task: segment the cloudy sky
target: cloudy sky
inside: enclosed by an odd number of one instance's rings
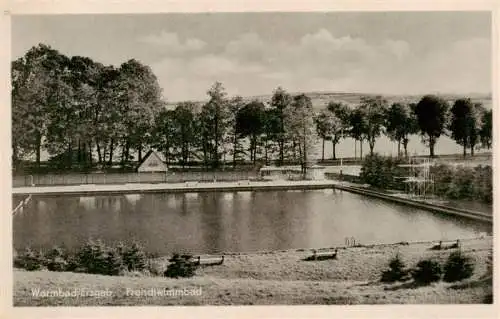
[[[309,91],[333,91],[402,94],[417,94],[434,92],[466,94],[471,93],[489,93],[491,89],[491,19],[489,13],[476,12],[460,13],[443,12],[397,13],[373,13],[244,13],[129,15],[90,15],[14,16],[12,20],[12,58],[20,57],[32,46],[45,42],[65,54],[88,56],[105,64],[118,65],[131,58],[135,58],[152,67],[164,91],[165,98],[171,101],[204,99],[208,87],[215,81],[222,81],[229,94],[250,95],[270,94],[278,85],[292,92]]]

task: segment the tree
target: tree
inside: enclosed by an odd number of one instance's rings
[[[99,107],[98,102],[98,80],[103,67],[101,64],[97,63],[90,58],[78,56],[73,56],[70,62],[70,84],[73,90],[74,107],[77,119],[76,136],[77,160],[78,164],[88,168],[92,166],[93,157],[92,154],[92,142],[96,137],[96,127],[94,124],[94,111]]]
[[[349,122],[350,110],[345,104],[333,102],[331,102],[327,105],[327,109],[331,115],[331,136],[330,140],[332,144],[332,155],[333,159],[336,159],[336,146],[344,135],[344,131],[348,132],[349,128]]]
[[[220,159],[224,152],[221,152],[221,148],[223,141],[227,138],[228,118],[229,118],[228,107],[225,90],[220,82],[216,82],[209,90],[207,93],[211,99],[202,108],[201,117],[203,129],[204,149],[204,153],[210,155],[210,163],[214,169],[220,167]]]
[[[301,94],[294,97],[292,102],[286,111],[285,118],[285,127],[286,131],[292,140],[295,141],[299,151],[299,160],[304,174],[306,173],[307,165],[310,160],[310,156],[316,140],[316,136],[314,127],[314,123],[312,103],[309,97],[304,94]]]
[[[237,132],[237,123],[236,118],[238,113],[245,104],[241,96],[235,96],[230,100],[229,105],[229,115],[228,126],[229,130],[228,135],[229,139],[228,143],[232,144],[232,148],[231,152],[232,156],[232,162],[233,168],[236,167],[236,163],[239,158],[243,152],[241,142],[240,144],[240,139]]]
[[[281,129],[281,125],[278,110],[271,108],[265,110],[265,114],[264,118],[265,122],[264,129],[264,159],[267,166],[269,160],[269,156],[272,156],[276,151],[274,142],[277,141],[277,137],[280,135]]]
[[[365,118],[365,122],[366,124],[364,132],[365,137],[368,141],[370,149],[370,155],[373,155],[374,148],[376,140],[382,132],[385,121],[385,115],[387,111],[387,101],[380,96],[374,97],[363,97],[361,100],[360,110],[362,111]]]
[[[331,113],[325,110],[322,110],[319,114],[315,116],[315,120],[316,130],[318,135],[322,140],[322,155],[321,160],[324,161],[325,141],[327,140],[331,140],[332,134],[332,124]]]
[[[398,142],[398,158],[401,154],[400,149],[401,144],[403,144],[405,157],[407,157],[407,147],[409,140],[409,135],[418,133],[418,129],[415,117],[410,106],[406,104],[398,103],[393,103],[386,113],[385,118],[385,122],[386,132],[389,138],[394,141]]]
[[[165,109],[160,112],[156,118],[154,128],[154,138],[156,142],[153,146],[164,154],[168,166],[171,161],[173,148],[174,148],[176,136],[176,130],[174,122],[175,115],[175,111]]]
[[[149,67],[144,65],[135,59],[131,59],[124,63],[120,67],[120,87],[121,92],[119,101],[122,115],[122,140],[123,158],[126,163],[129,158],[129,153],[131,148],[137,151],[139,161],[142,160],[142,149],[149,144],[152,132],[151,131],[155,117],[159,112],[163,105],[161,98],[161,90],[157,78]]]
[[[359,108],[355,108],[350,114],[349,117],[350,133],[351,137],[355,139],[355,148],[356,146],[356,141],[360,141],[360,157],[362,160],[363,156],[362,145],[367,129],[367,125],[365,114],[363,110]]]
[[[450,110],[451,120],[448,127],[451,133],[451,137],[460,145],[463,146],[463,155],[465,158],[467,149],[470,145],[472,151],[477,139],[478,124],[476,108],[473,104],[470,99],[464,99],[466,98],[456,100]]]
[[[271,106],[277,110],[277,116],[279,120],[279,133],[277,134],[277,138],[279,150],[279,156],[278,165],[283,165],[284,160],[285,128],[285,110],[288,108],[292,101],[291,95],[289,95],[283,88],[279,87],[274,91],[271,101]]]
[[[434,148],[437,141],[444,132],[446,125],[448,107],[448,103],[443,99],[433,95],[425,95],[416,105],[414,111],[416,116],[419,129],[424,139],[428,144],[430,152],[430,157],[435,157]]]
[[[97,82],[97,102],[93,110],[92,115],[95,133],[94,138],[99,164],[103,166],[106,165],[106,160],[109,164],[112,159],[113,149],[115,142],[121,138],[123,129],[122,126],[120,104],[124,91],[120,89],[120,71],[112,66],[103,67],[99,71]],[[109,160],[105,159],[108,152],[110,156]]]
[[[470,130],[469,146],[470,148],[471,156],[474,156],[474,151],[476,146],[480,141],[481,119],[481,117],[485,110],[481,103],[474,103],[473,114],[469,124]]]
[[[486,110],[482,113],[481,120],[481,125],[479,133],[482,146],[488,148],[486,149],[491,149],[492,143],[492,110]]]
[[[236,118],[236,129],[239,137],[248,137],[250,141],[250,145],[249,149],[250,153],[250,159],[254,164],[256,160],[257,149],[259,141],[259,137],[264,133],[265,127],[265,109],[264,104],[258,101],[254,100],[247,104],[242,108],[238,111]]]
[[[12,98],[13,152],[14,162],[17,162],[21,153],[30,154],[35,153],[36,166],[40,168],[41,151],[44,147],[43,142],[47,134],[48,119],[50,115],[50,107],[58,104],[58,99],[63,99],[63,95],[67,94],[63,79],[64,70],[67,66],[67,58],[49,46],[40,44],[32,48],[21,58],[12,63]]]
[[[192,102],[180,102],[171,114],[172,116],[172,128],[171,135],[173,146],[179,149],[180,158],[180,162],[183,167],[189,162],[192,151],[192,147],[194,143],[196,134],[195,129],[195,116],[194,112],[195,106]]]

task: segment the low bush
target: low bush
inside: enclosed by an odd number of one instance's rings
[[[14,259],[14,267],[21,268],[30,271],[34,271],[42,269],[46,266],[46,262],[42,254],[28,247],[23,251],[17,254],[17,255]]]
[[[395,189],[404,190],[404,185],[396,177],[406,176],[405,170],[398,165],[401,164],[400,159],[389,157],[384,157],[377,154],[366,156],[362,164],[361,171],[359,177],[360,181],[380,189]]]
[[[442,270],[441,266],[437,261],[426,259],[427,260],[422,260],[418,262],[416,266],[411,272],[412,277],[415,282],[419,284],[429,284],[433,282],[436,282],[440,280],[442,275]]]
[[[169,261],[170,263],[164,273],[164,276],[172,278],[186,277],[190,277],[194,276],[197,267],[195,263],[191,260],[193,256],[189,255],[180,255],[176,253],[172,257]]]
[[[68,257],[63,249],[59,247],[54,247],[45,254],[45,258],[47,265],[47,269],[51,271],[66,271],[68,267],[67,257]]]
[[[148,257],[144,251],[143,247],[136,242],[134,242],[129,246],[120,245],[117,249],[122,258],[124,267],[129,271],[141,271],[146,269]]]
[[[407,270],[405,265],[399,254],[397,254],[394,258],[390,260],[389,265],[389,269],[383,272],[381,277],[381,281],[384,282],[389,282],[404,281],[408,279],[408,270]]]
[[[122,263],[118,254],[114,254],[114,252],[104,245],[101,240],[95,241],[90,240],[84,244],[77,253],[78,266],[82,268],[83,272],[94,274],[99,274],[110,275],[119,273],[120,267]]]
[[[444,267],[444,275],[443,280],[447,282],[454,282],[469,278],[473,275],[474,269],[474,264],[472,258],[463,254],[459,251],[454,251],[456,252],[451,253]]]

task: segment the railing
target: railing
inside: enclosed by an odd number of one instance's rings
[[[16,213],[21,212],[22,212],[24,208],[30,201],[32,197],[32,195],[28,195],[28,197],[20,202],[12,212],[12,215],[16,215]]]
[[[160,173],[156,172],[132,173],[109,173],[73,174],[53,174],[37,175],[13,176],[13,187],[40,186],[65,185],[100,184],[117,184],[140,183],[168,183],[191,182],[235,181],[244,180],[249,180],[258,178],[258,173],[251,171],[217,171],[213,172],[174,172]]]

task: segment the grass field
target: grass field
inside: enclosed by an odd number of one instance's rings
[[[125,305],[251,305],[282,304],[405,304],[409,303],[432,304],[482,303],[492,291],[492,277],[484,278],[487,268],[487,260],[492,248],[492,238],[465,240],[462,244],[462,251],[473,257],[476,266],[473,277],[458,283],[446,283],[442,282],[420,287],[411,282],[384,284],[379,281],[381,272],[386,269],[389,260],[398,252],[408,266],[412,268],[422,257],[432,257],[444,263],[452,250],[433,251],[428,249],[432,243],[413,243],[409,245],[383,245],[368,247],[353,247],[339,250],[337,260],[307,261],[302,260],[312,253],[308,250],[294,250],[227,255],[223,265],[198,269],[195,277],[184,279],[172,279],[138,274],[118,277],[62,272],[14,270],[14,306],[26,306]],[[107,290],[113,292],[111,297],[33,297],[33,289],[70,291],[74,289]],[[152,289],[201,289],[201,296],[127,296],[127,290]],[[164,269],[168,262],[166,257],[155,260],[159,269]]]

